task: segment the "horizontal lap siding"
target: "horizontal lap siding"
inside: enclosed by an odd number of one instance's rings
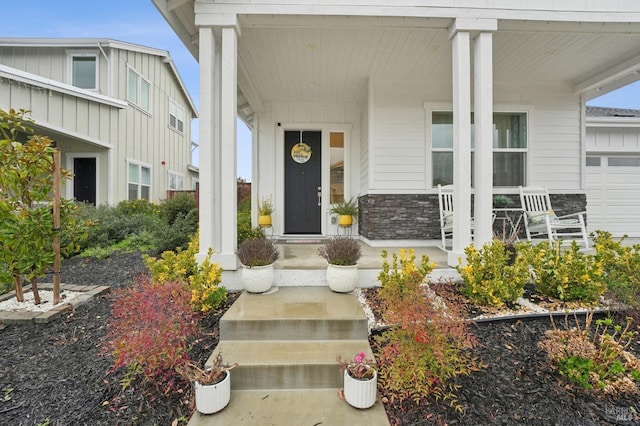
[[[535,110],[530,119],[529,148],[529,169],[527,184],[532,185],[546,186],[551,189],[574,190],[584,189],[581,180],[581,121],[579,100],[567,92],[566,99],[558,100],[557,94],[549,93],[549,100],[542,100],[535,106]]]
[[[426,158],[424,109],[394,108],[376,108],[375,127],[375,147],[373,151],[373,157],[375,174],[374,185],[375,189],[399,189],[422,190],[426,189]]]

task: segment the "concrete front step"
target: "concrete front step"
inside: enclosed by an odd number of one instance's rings
[[[187,426],[241,425],[245,426],[292,425],[346,425],[389,426],[389,422],[382,403],[378,400],[373,407],[363,410],[354,408],[338,397],[339,388],[318,390],[274,390],[232,391],[229,405],[220,412],[209,415],[202,415],[195,412]],[[236,379],[232,372],[232,380]]]
[[[244,292],[220,320],[220,337],[221,341],[238,340],[321,340],[337,339],[341,340],[360,339],[368,339],[367,319],[356,297],[352,294],[342,294],[333,292],[326,287],[282,287],[275,288],[267,294],[252,294]]]
[[[374,358],[367,339],[360,340],[264,341],[221,341],[205,365],[210,365],[217,353],[221,352],[225,363],[239,363],[233,371],[231,385],[233,390],[258,389],[303,389],[334,388],[342,386],[343,378],[338,366],[337,355],[350,360],[360,351],[364,352],[369,360]]]

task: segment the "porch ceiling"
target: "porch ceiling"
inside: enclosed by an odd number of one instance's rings
[[[242,17],[242,32],[238,46],[240,60],[262,102],[361,102],[365,99],[368,78],[396,80],[438,80],[451,85],[451,44],[448,38],[449,20],[430,21],[427,28],[410,26],[398,27],[381,25],[348,27],[323,25],[299,27],[276,27],[253,24],[250,17]],[[589,79],[631,59],[640,69],[640,26],[634,26],[635,33],[622,31],[619,25],[601,25],[569,26],[572,31],[560,31],[561,26],[556,24],[530,25],[512,22],[501,22],[498,32],[494,34],[494,81],[501,84],[538,83],[562,83],[576,87]]]
[[[254,15],[240,14],[239,19],[241,33],[238,40],[239,77],[238,82],[243,102],[238,114],[245,119],[264,105],[273,102],[333,102],[360,103],[365,100],[368,78],[396,80],[434,80],[451,85],[451,43],[448,38],[448,29],[454,20],[446,18],[359,16]],[[494,81],[499,85],[538,84],[567,84],[590,99],[640,79],[640,23],[559,22],[500,19],[494,38]],[[169,0],[163,8],[159,0],[153,0],[197,58],[198,40],[192,0]]]

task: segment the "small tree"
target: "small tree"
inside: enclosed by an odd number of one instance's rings
[[[52,203],[54,155],[55,151],[52,140],[45,136],[33,135],[33,129],[28,126],[32,121],[25,117],[26,110],[16,111],[12,109],[8,112],[0,110],[0,203],[0,281],[8,282],[13,281],[17,300],[23,302],[22,279],[23,274],[31,281],[36,305],[41,303],[37,288],[37,278],[44,275],[47,269],[54,265],[55,253],[52,245],[55,238],[60,236],[62,228],[65,232],[65,246],[60,249],[65,253],[73,249],[86,228],[76,221],[76,207],[74,203],[64,200],[61,204],[61,226],[55,229]],[[67,179],[71,177],[70,171],[61,170],[62,176]],[[53,296],[55,300],[59,300],[59,292]]]

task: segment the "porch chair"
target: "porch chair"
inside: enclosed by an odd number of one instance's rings
[[[527,238],[530,242],[534,237],[546,236],[549,241],[571,239],[584,246],[585,250],[589,248],[588,237],[585,224],[584,215],[585,211],[557,217],[552,208],[548,191],[546,187],[525,187],[519,186],[520,196],[524,216],[523,219]]]
[[[438,192],[439,210],[442,245],[442,250],[448,250],[448,245],[452,246],[453,228],[453,185],[438,185]],[[473,218],[471,218],[471,232],[473,237],[473,230],[474,226],[473,222]]]

